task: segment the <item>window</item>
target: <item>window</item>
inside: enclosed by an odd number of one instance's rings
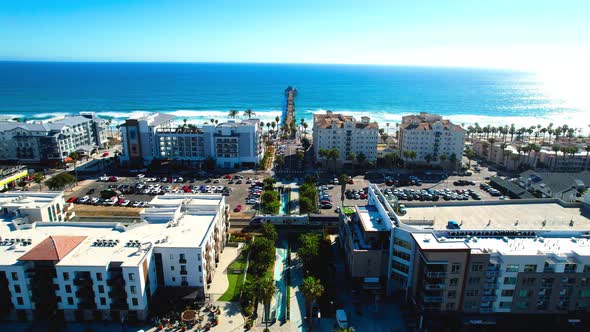
[[[198,267],[198,271],[201,272],[202,272],[202,266],[199,265]]]
[[[590,272],[590,265],[584,265],[583,272],[588,273],[586,272]]]
[[[74,303],[73,298],[71,297],[67,297],[67,301],[68,305],[73,305]]]
[[[506,268],[506,272],[518,272],[519,268],[519,265],[517,264],[508,264]]]
[[[65,281],[69,280],[69,273],[67,272],[63,272],[63,278]]]
[[[580,291],[580,297],[585,298],[586,298],[590,297],[590,289],[584,289]]]
[[[471,267],[471,272],[479,272],[483,271],[483,264],[479,263],[475,263],[477,264],[472,264]]]
[[[521,297],[528,297],[530,296],[532,292],[530,290],[526,289],[524,290],[519,290],[518,296]]]
[[[446,310],[454,310],[455,306],[455,303],[446,303]]]
[[[516,278],[514,277],[506,277],[505,276],[503,284],[504,283],[506,285],[515,285],[516,283]]]
[[[136,298],[132,298],[132,304],[133,306],[137,306],[138,304],[138,299]]]
[[[536,282],[536,278],[531,277],[527,277],[522,279],[522,285],[528,285],[526,286],[534,285]]]
[[[504,297],[512,297],[514,293],[514,290],[504,290],[501,292],[501,296]]]
[[[175,268],[172,264],[171,266],[171,270],[174,271],[175,269]]]
[[[13,272],[11,273],[12,279],[13,280],[19,280],[18,275],[18,273],[17,272]]]
[[[529,306],[528,302],[522,301],[520,302],[518,302],[516,306],[517,309],[527,309]]]
[[[65,289],[66,293],[71,293],[71,285],[65,285]]]
[[[471,296],[469,297],[478,296],[479,294],[479,290],[467,290],[465,293],[466,296]]]
[[[198,254],[198,261],[201,261],[201,254]]]
[[[169,255],[170,260],[174,259],[174,255],[172,254]]]
[[[136,290],[136,286],[130,286],[130,290],[131,294],[135,294],[137,293]]]
[[[392,268],[396,270],[400,271],[407,274],[409,271],[409,267],[396,261],[393,261],[392,264]]]
[[[449,282],[450,286],[457,286],[458,282],[458,278],[451,278]]]
[[[104,306],[105,304],[106,306],[106,298],[102,297],[100,297],[100,304]]]
[[[14,289],[16,293],[21,293],[21,289],[20,285],[14,285]]]
[[[17,297],[17,304],[19,305],[23,305],[24,303],[23,298],[21,297]]]
[[[202,285],[203,282],[203,278],[201,277],[199,277],[199,281]]]
[[[185,258],[185,254],[182,253],[182,255],[181,253],[179,259],[184,260]]]
[[[409,242],[402,240],[398,238],[395,238],[394,240],[394,244],[403,248],[408,249],[406,250],[411,250],[411,246]]]
[[[135,276],[134,273],[129,273],[128,276],[130,281],[134,281],[135,280]]]
[[[524,268],[524,272],[536,272],[537,268],[537,265],[535,264],[526,264]]]
[[[98,281],[102,281],[103,280],[102,277],[102,273],[96,273],[96,278]]]
[[[512,302],[500,302],[499,307],[503,309],[511,308],[511,306]]]
[[[452,290],[453,291],[448,291],[448,294],[447,295],[449,299],[455,299],[456,297],[456,291]]]
[[[102,285],[98,285],[98,289],[99,293],[104,293],[104,286]]]
[[[459,273],[461,266],[459,263],[453,263],[451,267],[451,273]]]
[[[468,284],[472,285],[479,284],[481,282],[481,278],[479,277],[470,277],[468,280]]]

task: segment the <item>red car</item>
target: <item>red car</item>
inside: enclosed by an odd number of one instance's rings
[[[366,199],[367,198],[367,194],[363,192],[364,193],[360,193],[360,195],[359,195],[361,199]]]
[[[242,208],[242,206],[243,205],[239,204],[235,207],[234,212],[240,212]]]
[[[224,179],[229,179],[227,180],[232,179],[232,175],[228,174],[224,176]]]
[[[119,199],[115,204],[115,205],[119,206],[126,200],[123,198]]]
[[[65,202],[70,203],[74,203],[77,199],[77,197],[72,197],[70,198]]]
[[[104,152],[102,156],[102,157],[106,157],[109,156],[109,152]]]
[[[354,184],[353,178],[351,177],[350,179],[349,177],[348,184],[352,184],[350,185]]]

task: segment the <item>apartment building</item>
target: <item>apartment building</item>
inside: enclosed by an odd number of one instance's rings
[[[418,115],[411,115],[402,117],[402,122],[399,129],[399,136],[400,156],[405,162],[435,165],[441,165],[440,155],[444,155],[447,157],[445,163],[450,163],[451,156],[455,156],[458,164],[451,167],[459,167],[463,152],[465,141],[465,131],[461,126],[453,124],[448,119],[444,119],[439,115],[422,112]],[[415,158],[405,155],[404,151],[412,151],[416,153]]]
[[[161,301],[183,301],[172,296],[178,289],[193,295],[192,302],[207,295],[207,286],[212,280],[216,264],[228,238],[229,220],[229,210],[222,195],[173,195],[167,194],[153,199],[149,207],[141,212],[141,222],[126,226],[118,223],[92,222],[49,223],[37,222],[17,230],[1,230],[0,235],[0,299],[3,318],[24,320],[41,319],[62,319],[68,321],[101,320],[145,320],[151,305]]]
[[[313,143],[316,161],[326,161],[326,158],[320,156],[320,150],[338,149],[339,153],[339,158],[335,161],[340,164],[355,162],[347,158],[351,154],[358,155],[362,154],[366,157],[365,161],[375,161],[377,158],[377,149],[379,137],[379,127],[377,122],[371,122],[369,117],[365,116],[361,117],[360,121],[351,116],[333,113],[332,111],[327,111],[326,114],[314,114],[313,133]]]
[[[517,185],[541,198],[558,198],[569,203],[575,201],[581,197],[583,192],[590,186],[590,171],[574,172],[570,173],[548,172],[541,172],[530,170],[520,173],[520,179],[514,181]]]
[[[160,149],[158,140],[156,136],[158,131],[164,128],[168,129],[172,128],[174,116],[172,115],[160,113],[152,113],[138,116],[127,119],[121,127],[121,131],[123,151],[120,157],[121,164],[126,167],[143,167],[150,164],[154,158],[158,158],[160,154],[159,149]]]
[[[215,158],[218,167],[226,168],[245,167],[255,167],[264,155],[263,132],[262,123],[257,119],[249,119],[238,122],[232,120],[217,125],[207,124],[201,127],[191,126],[172,127],[174,116],[163,114],[159,114],[151,117],[143,117],[136,126],[136,119],[127,119],[123,137],[124,155],[121,160],[123,165],[146,166],[154,159],[167,160],[180,163],[190,167],[198,167],[208,158]],[[144,134],[134,134],[143,130]]]
[[[62,192],[8,192],[4,193],[0,193],[0,230],[18,229],[22,225],[29,224],[36,221],[49,222],[59,222],[66,221],[67,212],[69,208],[66,204]]]
[[[588,313],[590,302],[590,220],[587,216],[589,207],[583,203],[573,204],[554,199],[523,202],[514,201],[494,202],[439,203],[432,205],[421,203],[406,207],[407,213],[401,217],[395,214],[397,203],[395,196],[382,193],[375,184],[369,187],[369,202],[367,207],[343,208],[340,214],[340,244],[345,253],[347,272],[360,288],[372,294],[382,294],[398,297],[412,306],[423,328],[437,328],[443,319],[446,327],[484,324],[506,326],[527,317],[534,318],[553,317],[547,324],[568,324],[568,320],[578,322],[582,319],[580,313]],[[363,218],[367,222],[373,220],[389,224],[380,228],[380,238],[389,237],[389,247],[382,242],[367,240]],[[448,221],[455,221],[461,229],[447,229]],[[378,254],[388,256],[385,270],[383,261],[375,259]],[[367,278],[355,271],[362,268],[368,271]]]
[[[103,122],[92,113],[82,113],[85,115],[70,116],[44,121],[23,122],[5,121],[0,123],[0,160],[13,161],[18,161],[22,163],[48,163],[65,160],[71,152],[78,152],[84,154],[89,154],[106,143]]]

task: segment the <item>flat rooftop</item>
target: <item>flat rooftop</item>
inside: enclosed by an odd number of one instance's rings
[[[365,232],[377,232],[386,231],[390,229],[390,221],[382,220],[381,216],[375,206],[368,205],[366,206],[356,206],[356,210]]]
[[[451,206],[430,206],[426,207],[412,206],[406,206],[407,214],[403,216],[398,216],[401,222],[410,225],[420,227],[432,227],[437,230],[446,229],[449,220],[453,220],[460,224],[462,230],[590,230],[590,220],[580,207],[564,207],[556,203],[543,202],[522,204],[508,202],[504,204],[486,204]],[[573,220],[573,226],[569,225]]]

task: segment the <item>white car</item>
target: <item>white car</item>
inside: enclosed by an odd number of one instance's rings
[[[131,205],[134,207],[139,207],[143,204],[142,203],[141,201],[138,201],[134,203]]]
[[[122,202],[121,205],[122,206],[128,206],[130,202],[129,200],[126,200]]]
[[[143,178],[146,176],[143,174],[139,174],[138,173],[137,178]]]
[[[105,176],[103,176],[99,178],[98,181],[103,182],[107,182],[109,178]]]

